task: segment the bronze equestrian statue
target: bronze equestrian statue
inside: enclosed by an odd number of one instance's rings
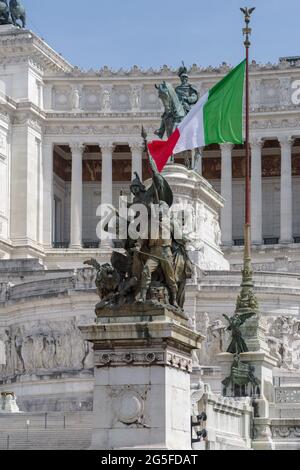
[[[13,25],[20,28],[26,28],[26,13],[25,9],[21,3],[17,0],[10,0],[9,5],[8,4],[8,0],[0,0],[0,25]]]

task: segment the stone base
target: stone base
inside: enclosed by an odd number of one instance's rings
[[[190,422],[191,416],[190,393],[190,374],[192,370],[192,350],[200,348],[202,336],[189,329],[184,315],[160,305],[145,304],[141,305],[130,305],[102,311],[102,317],[94,324],[80,327],[83,336],[94,344],[95,385],[94,392],[94,422],[91,449],[131,449],[135,448],[156,449],[191,449],[191,435]]]
[[[12,24],[0,24],[0,34],[6,34],[4,33],[9,32],[13,30],[18,30],[20,29]]]
[[[257,351],[264,352],[268,354],[269,350],[268,344],[266,338],[266,327],[264,319],[262,317],[261,313],[257,313],[256,315],[247,320],[245,324],[241,326],[242,335],[247,345],[249,351]]]
[[[260,382],[259,388],[260,390],[260,396],[255,398],[254,404],[255,408],[255,416],[262,418],[269,417],[270,413],[269,407],[270,403],[274,402],[274,398],[273,375],[272,371],[277,365],[277,360],[264,351],[259,351],[255,352],[249,352],[240,354],[240,358],[243,363],[250,364],[254,367],[254,375]],[[218,355],[218,361],[221,367],[222,380],[229,376],[231,371],[231,367],[233,359],[233,355],[229,353],[223,353]]]

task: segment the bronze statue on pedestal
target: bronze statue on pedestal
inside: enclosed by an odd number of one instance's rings
[[[134,197],[133,202],[128,205],[129,208],[141,211],[143,207],[148,220],[144,221],[148,231],[144,234],[142,226],[138,239],[133,239],[128,230],[127,236],[122,245],[123,252],[113,251],[110,264],[101,265],[94,259],[86,261],[85,264],[93,266],[97,271],[96,287],[101,300],[96,307],[96,313],[101,314],[101,308],[137,302],[142,303],[149,301],[162,303],[171,306],[176,309],[183,309],[185,297],[185,288],[187,280],[192,277],[192,265],[186,249],[187,238],[178,238],[177,219],[170,211],[173,203],[173,193],[167,181],[157,170],[155,163],[150,158],[150,163],[152,170],[152,184],[147,190],[137,173],[131,185],[131,191]],[[157,225],[157,232],[152,234],[153,220]],[[116,212],[117,219],[121,216]]]

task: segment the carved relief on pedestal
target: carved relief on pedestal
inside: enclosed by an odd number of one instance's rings
[[[270,349],[272,355],[277,358],[279,362],[279,366],[288,369],[300,369],[300,320],[290,316],[281,316],[273,318],[275,317],[268,318],[268,334],[267,338]]]
[[[201,350],[199,353],[199,361],[201,365],[216,365],[216,359],[217,355],[221,353],[225,350],[228,340],[228,334],[226,331],[226,327],[221,319],[215,318],[211,320],[210,316],[205,312],[201,314],[201,315],[197,325],[197,330],[201,332],[205,337]]]
[[[70,321],[53,321],[49,322],[43,321],[29,322],[20,326],[12,326],[0,331],[1,338],[5,344],[6,354],[6,365],[0,366],[0,371],[3,376],[11,376],[34,373],[39,370],[45,370],[52,371],[56,370],[73,369],[79,370],[93,367],[91,346],[81,338],[81,334],[77,327],[77,322],[75,318]]]
[[[220,247],[221,245],[222,239],[222,235],[219,220],[219,216],[216,215],[213,219],[214,238],[215,243],[217,247]]]
[[[115,423],[120,422],[129,425],[145,425],[145,418],[144,414],[145,410],[145,405],[150,386],[126,386],[121,388],[119,387],[112,387],[111,392],[113,403],[112,405]]]
[[[82,289],[86,290],[89,289],[93,289],[96,277],[96,270],[91,268],[83,268],[79,269],[74,270],[74,288],[77,289]]]

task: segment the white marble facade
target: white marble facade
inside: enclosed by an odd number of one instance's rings
[[[143,157],[140,134],[141,124],[145,126],[151,139],[160,121],[161,107],[154,85],[164,79],[176,85],[178,81],[176,70],[165,66],[158,70],[142,70],[136,66],[128,70],[113,71],[106,67],[96,70],[83,71],[69,63],[32,32],[1,25],[0,32],[0,254],[2,258],[37,256],[50,265],[52,260],[65,256],[52,247],[55,240],[67,241],[69,250],[80,250],[84,239],[95,239],[93,215],[87,217],[87,208],[95,207],[97,202],[114,200],[120,188],[128,192],[129,182],[115,181],[111,162],[116,158],[114,151],[118,145],[129,146],[132,171],[141,172]],[[264,240],[279,246],[290,247],[300,234],[300,218],[297,204],[300,188],[299,176],[292,176],[291,157],[297,152],[300,129],[298,94],[295,84],[300,75],[300,60],[282,60],[277,64],[250,64],[251,92],[251,114],[252,184],[253,243],[263,249]],[[224,145],[220,150],[222,165],[220,180],[210,181],[226,200],[221,216],[222,242],[228,255],[232,256],[232,242],[243,238],[243,181],[232,176],[232,161],[238,153],[229,145]],[[82,180],[81,163],[85,149],[90,145],[98,145],[102,153],[102,183],[96,187]],[[281,157],[281,177],[263,178],[261,173],[262,143],[275,139],[280,143],[276,151]],[[202,95],[230,69],[224,63],[220,68],[191,66],[190,79]],[[72,174],[70,183],[62,185],[53,171],[53,149],[58,146],[69,146],[72,163]],[[53,214],[56,199],[61,204],[60,215],[64,228],[56,224]],[[208,154],[204,152],[204,161]]]
[[[100,202],[115,203],[121,191],[128,195],[130,179],[135,170],[142,175],[143,157],[140,133],[143,123],[151,140],[160,121],[161,108],[154,85],[165,79],[176,85],[178,81],[176,69],[142,70],[135,66],[128,70],[113,71],[105,67],[95,71],[83,71],[71,65],[32,32],[0,25],[0,260],[0,391],[6,391],[13,384],[13,390],[19,398],[20,409],[30,411],[62,411],[92,408],[93,373],[91,351],[80,335],[77,325],[92,321],[96,300],[93,270],[81,270],[83,261],[91,257],[106,261],[108,252],[97,247],[85,249],[82,244],[83,240],[93,239],[97,221],[96,208]],[[261,309],[267,325],[268,344],[282,369],[290,372],[299,369],[300,346],[299,333],[299,293],[300,245],[295,242],[300,233],[300,176],[292,173],[292,159],[299,151],[300,125],[299,110],[293,85],[300,77],[300,59],[264,65],[252,64],[250,68],[251,88],[252,212],[252,231],[255,278]],[[192,200],[196,210],[199,203],[202,230],[193,260],[209,273],[205,276],[197,273],[188,287],[185,308],[193,323],[206,337],[199,359],[211,383],[215,380],[214,392],[219,392],[220,383],[215,356],[224,349],[228,339],[222,314],[233,312],[241,278],[240,267],[243,247],[234,246],[234,240],[242,239],[244,182],[233,174],[233,161],[242,155],[242,150],[225,145],[218,149],[204,150],[203,159],[222,155],[220,177],[208,181],[196,174],[188,182],[191,186],[185,195],[181,176],[170,175],[176,198]],[[190,71],[190,80],[203,94],[230,69],[225,64],[218,68],[193,66]],[[89,157],[85,150],[94,146],[101,151],[102,174],[101,181],[84,181],[81,161]],[[72,161],[69,181],[64,181],[54,171],[54,150],[62,152],[65,147],[69,149],[63,157]],[[275,155],[280,159],[280,174],[265,178],[262,173],[262,158]],[[128,181],[115,178],[113,163],[119,158],[129,161]],[[215,426],[216,435],[224,432],[224,422]],[[54,240],[69,243],[66,247],[53,247]],[[276,140],[279,146],[270,150],[265,143]],[[116,151],[118,146],[127,147],[121,158]],[[233,267],[231,272],[220,246]],[[275,240],[272,245],[263,244],[265,239]],[[37,258],[41,264],[36,261],[22,258]]]

